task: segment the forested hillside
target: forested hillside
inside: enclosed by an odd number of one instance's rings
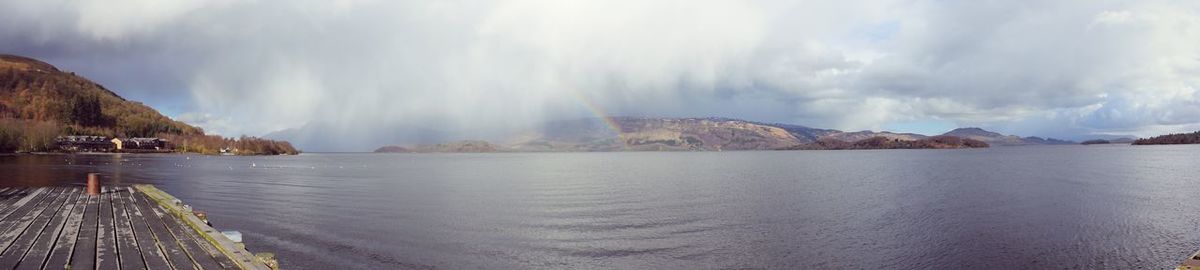
[[[205,135],[202,129],[172,119],[141,103],[127,100],[101,85],[70,72],[64,72],[49,64],[29,58],[10,55],[0,55],[0,152],[27,151],[50,151],[55,149],[54,137],[61,135],[91,135],[111,137],[172,137],[177,144],[187,142],[198,146],[191,148],[181,148],[182,151],[215,153],[218,149],[253,145],[253,149],[265,149],[261,152],[244,151],[249,154],[296,153],[290,144],[248,137],[235,140]]]
[[[1162,135],[1148,138],[1137,139],[1131,144],[1136,145],[1147,145],[1170,144],[1200,144],[1200,131],[1190,133],[1183,133]]]

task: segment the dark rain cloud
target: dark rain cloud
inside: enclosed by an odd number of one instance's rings
[[[1079,137],[1095,134],[1145,135],[1198,128],[1200,117],[1200,4],[1188,1],[1001,1],[979,2],[933,1],[562,1],[540,0],[482,1],[255,1],[221,0],[9,1],[0,2],[0,51],[33,56],[94,79],[129,98],[142,100],[183,120],[228,136],[277,132],[297,138],[345,138],[341,140],[302,140],[304,148],[324,150],[366,150],[378,144],[474,137],[498,137],[548,120],[589,116],[597,114],[663,116],[726,116],[854,130],[879,129],[893,123],[931,121],[986,127],[1023,135]]]

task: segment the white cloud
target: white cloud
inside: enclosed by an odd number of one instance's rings
[[[310,136],[358,136],[364,145],[343,146],[359,149],[392,140],[425,136],[364,135],[434,129],[458,136],[479,135],[491,130],[519,129],[545,120],[589,116],[585,102],[621,115],[701,116],[716,115],[848,129],[877,129],[892,123],[936,119],[1033,135],[1077,135],[1083,133],[1138,133],[1195,127],[1200,118],[1200,3],[1181,1],[997,1],[993,2],[899,1],[586,1],[582,0],[422,1],[195,1],[188,0],[48,1],[0,1],[0,38],[16,41],[0,45],[0,49],[41,55],[85,55],[108,61],[164,62],[175,83],[188,96],[195,113],[225,122],[195,122],[225,135],[253,135],[309,125]],[[154,83],[123,91],[172,91]],[[137,80],[137,71],[130,75],[108,75],[120,81]]]

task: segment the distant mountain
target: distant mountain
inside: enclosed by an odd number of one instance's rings
[[[854,150],[877,149],[945,149],[968,148],[986,148],[990,146],[987,143],[977,140],[947,135],[940,135],[938,136],[928,137],[915,140],[905,140],[878,136],[853,142],[847,142],[832,138],[821,138],[817,142],[804,144],[781,149],[782,150]]]
[[[1001,134],[977,128],[961,128],[933,137],[920,134],[866,131],[848,132],[788,124],[766,123],[727,118],[674,118],[613,117],[609,118],[591,118],[548,122],[539,129],[525,132],[499,143],[491,143],[481,149],[467,148],[463,150],[450,145],[424,144],[379,148],[376,152],[479,152],[502,151],[542,152],[549,151],[709,151],[742,150],[800,149],[882,149],[905,148],[952,148],[1023,145],[1074,144],[1069,141],[1036,137],[1020,137]],[[474,141],[476,145],[481,145],[482,141]]]
[[[780,128],[790,133],[799,140],[804,143],[809,143],[817,141],[820,138],[828,136],[837,133],[842,133],[841,131],[830,129],[823,129],[815,128],[799,125],[789,124],[773,123],[751,122],[747,122],[749,123]],[[727,119],[731,121],[736,119]]]
[[[945,133],[942,135],[954,136],[982,141],[992,145],[1004,146],[1023,145],[1027,144],[1025,140],[1017,136],[1000,134],[995,132],[987,131],[980,128],[970,127],[972,128],[958,128]]]
[[[378,148],[372,152],[376,153],[407,153],[414,152],[407,147],[392,145],[389,146],[385,146]]]
[[[943,134],[982,141],[995,146],[1041,145],[1070,144],[1074,144],[1074,142],[1050,138],[1032,137],[1021,137],[1013,135],[1005,135],[970,126],[969,128],[960,128],[952,130]]]
[[[733,150],[766,150],[792,146],[806,141],[783,128],[741,120],[722,118],[659,118],[614,117],[606,119],[586,119],[549,123],[540,133],[532,133],[509,145],[513,150],[522,151],[608,151],[629,150],[636,151],[659,150],[706,150],[710,151]],[[801,132],[798,126],[792,126],[797,132]]]
[[[1044,138],[1033,136],[1029,137],[1025,137],[1021,139],[1027,143],[1025,144],[1042,145],[1062,145],[1075,144],[1075,142],[1068,140],[1064,140],[1052,138]]]
[[[1137,140],[1136,138],[1124,137],[1123,138],[1119,138],[1111,139],[1107,140],[1111,143],[1116,144],[1131,144]]]
[[[472,140],[464,140],[444,143],[440,144],[424,145],[417,145],[408,147],[400,146],[386,146],[376,149],[374,153],[481,153],[503,151],[500,148],[486,141]]]
[[[947,132],[942,135],[948,135],[964,137],[979,137],[990,138],[1005,137],[1005,135],[998,133],[985,130],[980,128],[974,127],[969,127],[965,128],[958,128]]]
[[[877,137],[881,137],[889,139],[897,140],[914,141],[928,138],[929,136],[919,134],[907,133],[894,133],[885,131],[879,132],[869,131],[847,132],[842,132],[838,131],[826,135],[820,138],[830,138],[848,142],[853,142]]]

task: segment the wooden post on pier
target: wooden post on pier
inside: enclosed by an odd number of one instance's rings
[[[91,196],[96,196],[100,195],[101,189],[99,177],[99,173],[87,173],[87,194]]]

